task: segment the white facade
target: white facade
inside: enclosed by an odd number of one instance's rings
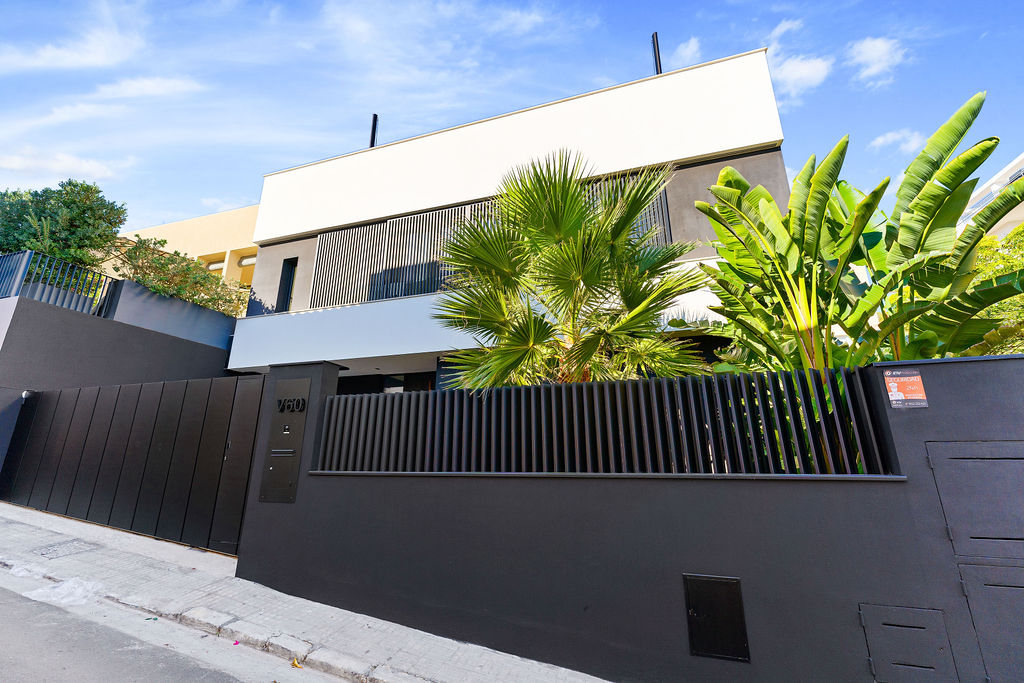
[[[435,370],[437,355],[475,345],[470,336],[441,326],[431,317],[437,295],[425,295],[331,308],[284,313],[238,319],[228,367],[236,371],[265,371],[270,364],[300,363],[315,360],[337,361],[348,369],[346,374],[371,374],[383,370],[399,374]]]
[[[495,194],[503,177],[514,167],[563,149],[579,152],[591,165],[593,176],[615,174],[659,164],[698,165],[749,152],[777,153],[783,137],[764,49],[426,135],[266,175],[254,236],[263,258],[294,258],[310,263],[315,235],[329,230],[381,222],[389,218],[485,199]],[[436,294],[248,317],[238,321],[229,361],[231,370],[265,370],[269,365],[331,360],[347,368],[342,374],[398,374],[434,371],[441,354],[476,345],[469,336],[442,327],[432,316]],[[709,293],[697,293],[679,304],[673,315],[693,320],[715,317],[705,308],[715,300]],[[273,278],[280,269],[280,260],[266,270]],[[784,179],[782,159],[777,155],[778,175]],[[310,288],[308,276],[302,283],[304,294]]]
[[[999,194],[1005,186],[1019,179],[1024,176],[1024,153],[1015,159],[984,183],[979,185],[972,196],[960,224],[966,224],[974,213],[982,208]],[[1024,205],[1018,205],[999,221],[989,233],[1002,238],[1024,222]]]
[[[764,49],[652,77],[509,114],[266,175],[253,239],[257,245],[413,212],[482,199],[493,195],[510,168],[562,149],[577,151],[593,166],[594,175],[609,174],[664,163],[702,159],[778,147],[783,137]]]

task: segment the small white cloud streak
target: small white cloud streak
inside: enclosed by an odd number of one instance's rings
[[[35,189],[54,185],[70,177],[91,182],[115,177],[118,171],[131,166],[134,162],[133,157],[112,161],[107,161],[79,156],[65,152],[41,150],[31,146],[24,146],[13,152],[0,154],[0,187],[8,188]]]
[[[145,46],[145,41],[137,28],[124,25],[131,24],[131,12],[124,12],[121,17],[105,2],[98,2],[92,10],[99,18],[97,23],[86,28],[76,36],[63,42],[49,43],[34,47],[21,47],[9,44],[0,45],[0,75],[42,70],[72,70],[113,66],[125,61]]]
[[[857,68],[856,79],[865,83],[870,87],[878,87],[893,82],[893,72],[896,67],[906,61],[908,50],[896,39],[876,37],[868,37],[850,44],[847,50],[847,64]]]
[[[780,38],[787,33],[800,30],[803,26],[803,22],[799,20],[784,19],[770,32],[768,55],[772,79],[779,97],[779,109],[784,110],[800,105],[804,93],[821,85],[830,74],[835,61],[833,57],[802,54],[790,54],[780,43]]]
[[[677,69],[699,63],[702,56],[700,41],[698,37],[692,36],[686,41],[680,43],[669,58],[668,65],[670,69]]]
[[[920,132],[911,130],[907,128],[890,131],[876,137],[868,145],[869,149],[879,150],[894,145],[898,147],[899,151],[908,154],[918,151],[923,147],[926,141],[926,137]]]
[[[142,97],[158,97],[194,93],[205,89],[204,85],[190,78],[168,77],[138,77],[122,79],[117,82],[99,85],[92,96],[99,99],[124,99]]]
[[[215,213],[239,208],[257,203],[250,199],[234,197],[227,198],[215,197],[200,198],[200,204]]]

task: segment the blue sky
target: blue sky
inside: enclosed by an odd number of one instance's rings
[[[783,150],[788,168],[799,168],[811,153],[825,154],[842,134],[852,134],[844,176],[859,186],[872,187],[886,175],[897,177],[927,135],[975,91],[988,90],[988,102],[970,137],[1000,136],[1004,142],[982,170],[986,178],[1024,151],[1024,60],[1020,59],[1021,24],[1015,3],[999,2],[662,2],[392,2],[388,0],[304,2],[51,2],[0,0],[0,187],[42,187],[70,176],[100,183],[108,197],[128,204],[128,227],[136,228],[258,202],[263,173],[365,147],[371,112],[381,114],[379,142],[387,142],[651,75],[650,32],[658,30],[665,70],[767,46],[785,134]],[[714,106],[714,93],[699,93],[691,106]]]

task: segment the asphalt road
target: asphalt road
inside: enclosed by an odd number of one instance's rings
[[[201,662],[169,649],[150,644],[109,627],[79,617],[53,605],[35,601],[0,587],[0,680],[13,683],[28,682],[145,681],[151,683],[157,681],[232,682],[240,679],[209,667]]]

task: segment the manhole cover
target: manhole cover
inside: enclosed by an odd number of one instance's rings
[[[78,540],[72,540],[51,545],[40,548],[33,551],[35,554],[40,555],[48,559],[54,559],[91,550],[100,547],[96,545]]]

